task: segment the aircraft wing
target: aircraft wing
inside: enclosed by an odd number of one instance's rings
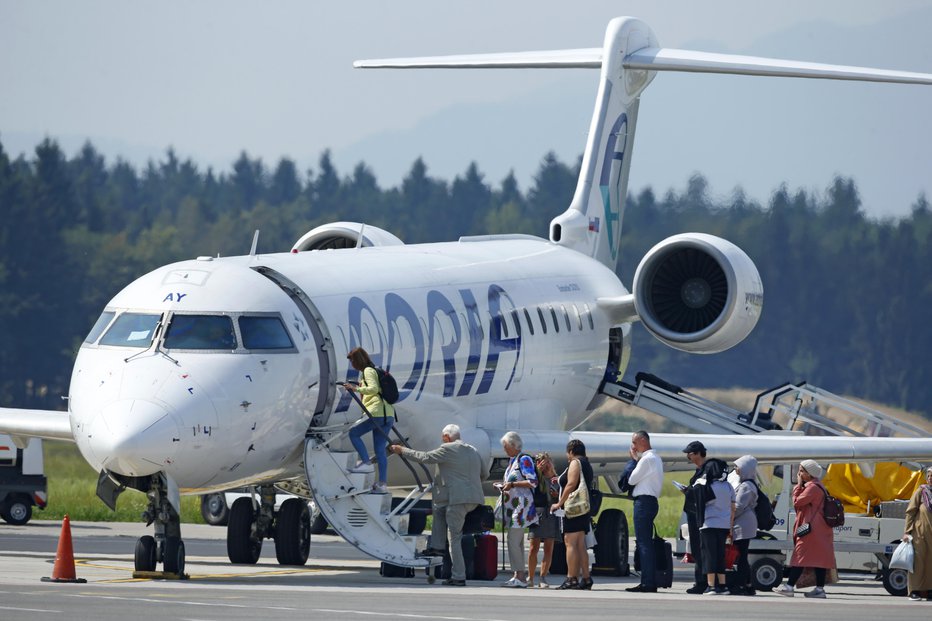
[[[74,437],[68,412],[9,408],[0,408],[0,433],[11,435],[17,447],[24,448],[29,438],[36,437],[44,439],[74,441]]]
[[[799,433],[774,433],[765,432],[750,435],[682,434],[650,433],[653,448],[668,465],[675,462],[686,464],[686,457],[682,450],[690,441],[699,440],[704,444],[710,456],[730,461],[747,454],[753,455],[761,464],[776,464],[796,462],[806,459],[814,459],[824,466],[829,463],[906,462],[932,462],[932,438],[887,438],[840,436],[806,436]],[[571,439],[579,439],[585,444],[587,455],[594,468],[601,473],[618,471],[629,458],[631,432],[552,431],[518,430],[528,451],[546,450],[555,456],[564,456],[566,443]],[[500,438],[505,431],[486,430],[490,438]]]

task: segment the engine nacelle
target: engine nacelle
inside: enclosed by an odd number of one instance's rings
[[[387,246],[404,245],[401,240],[389,232],[374,226],[351,222],[335,222],[318,226],[301,237],[293,246],[292,252],[301,252],[315,250],[354,248],[359,244],[364,247],[371,246]],[[362,244],[358,243],[362,234]]]
[[[760,317],[763,299],[763,287],[757,268],[745,252],[729,241],[708,234],[687,233],[669,237],[653,247],[641,261],[636,271],[633,284],[634,304],[640,319],[649,332],[673,348],[692,353],[718,353],[739,344],[752,330]]]

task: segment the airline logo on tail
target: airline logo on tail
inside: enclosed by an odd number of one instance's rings
[[[627,114],[622,113],[614,123],[606,143],[599,183],[605,217],[605,221],[612,260],[617,262],[618,248],[616,241],[616,225],[620,226],[620,220],[622,172],[627,141]],[[597,217],[595,232],[599,232]],[[593,231],[591,218],[589,230]]]

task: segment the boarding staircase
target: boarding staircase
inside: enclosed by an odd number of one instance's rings
[[[442,563],[440,557],[419,555],[417,550],[424,537],[418,534],[409,533],[412,508],[432,489],[433,483],[429,470],[421,465],[402,459],[413,475],[416,485],[400,502],[393,503],[392,493],[373,493],[372,488],[378,472],[360,473],[349,471],[356,464],[357,454],[353,451],[333,450],[334,446],[340,445],[352,427],[363,419],[352,424],[309,428],[306,437],[304,463],[309,489],[321,514],[338,534],[361,551],[384,562],[405,567],[428,567]],[[352,392],[367,418],[371,417],[356,394]],[[406,444],[404,438],[394,430],[396,443]]]
[[[604,381],[600,392],[607,396],[661,415],[680,425],[700,433],[721,434],[747,434],[778,430],[797,431],[820,435],[926,437],[926,431],[899,419],[807,383],[785,383],[760,393],[750,411],[744,412],[702,397],[647,373],[637,373],[635,386],[622,382]],[[832,418],[823,412],[830,408],[838,409],[847,415],[848,425]]]

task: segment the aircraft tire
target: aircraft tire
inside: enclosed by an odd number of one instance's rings
[[[165,543],[163,564],[164,572],[178,575],[182,575],[185,567],[185,547],[183,541],[178,537],[167,537]]]
[[[156,544],[154,538],[149,534],[138,539],[136,544],[134,558],[134,565],[135,571],[146,572],[156,571]]]
[[[237,564],[255,564],[261,556],[262,540],[252,536],[252,527],[255,520],[255,515],[251,498],[240,498],[235,501],[230,509],[230,514],[227,529],[227,546],[228,556],[231,562]]]
[[[628,561],[628,551],[629,541],[627,521],[623,511],[616,509],[606,509],[600,514],[596,528],[597,547],[595,549],[595,560],[593,571],[601,575],[626,576],[630,574],[630,567]]]
[[[276,556],[279,564],[286,565],[303,566],[308,560],[311,537],[310,516],[307,502],[299,498],[292,498],[285,501],[281,506],[277,515],[274,541],[275,539]]]

